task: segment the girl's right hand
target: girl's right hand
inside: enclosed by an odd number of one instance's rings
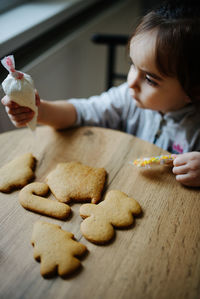
[[[1,101],[2,103],[5,107],[5,109],[12,123],[17,127],[23,127],[27,125],[27,123],[31,121],[34,116],[34,111],[27,107],[23,107],[12,101],[11,100],[8,96],[4,96],[2,100]],[[39,106],[40,104],[40,98],[37,92],[35,93],[36,101],[36,105]]]

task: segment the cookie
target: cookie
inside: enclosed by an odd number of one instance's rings
[[[70,202],[71,200],[81,202],[83,202],[91,200],[92,203],[98,203],[101,199],[101,194],[103,190],[106,178],[106,170],[103,168],[97,168],[91,167],[84,165],[79,162],[69,162],[67,163],[62,163],[58,164],[56,168],[48,174],[46,181],[51,191],[55,195],[56,199],[62,202]]]
[[[34,179],[34,172],[33,172],[35,167],[36,161],[35,157],[30,153],[26,153],[16,158],[0,168],[0,191],[7,193],[8,193],[15,189],[19,189],[23,187],[27,184],[33,179]]]
[[[66,204],[53,200],[42,197],[47,195],[49,191],[49,188],[47,184],[38,182],[34,182],[26,186],[20,191],[19,195],[19,199],[20,203],[25,209],[48,216],[53,217],[59,219],[65,219],[69,216],[71,208]]]
[[[106,194],[105,200],[101,202],[97,205],[93,204],[85,204],[81,206],[80,211],[81,218],[85,218],[81,224],[81,231],[84,237],[91,242],[98,244],[103,244],[111,240],[114,236],[115,232],[114,227],[118,228],[122,228],[127,227],[133,224],[134,220],[133,215],[139,215],[142,211],[140,206],[138,202],[134,199],[129,197],[124,193],[120,191],[116,190],[112,190]]]
[[[34,225],[31,242],[34,247],[34,257],[36,260],[41,262],[40,272],[42,276],[47,277],[57,274],[62,277],[72,273],[81,266],[81,262],[75,257],[82,256],[87,250],[86,246],[74,240],[74,235],[70,232],[62,230],[60,226],[54,224],[43,222],[37,221]]]

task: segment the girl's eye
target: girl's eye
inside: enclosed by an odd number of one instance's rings
[[[158,86],[158,83],[149,78],[148,74],[147,76],[146,74],[145,78],[148,84],[152,86]]]

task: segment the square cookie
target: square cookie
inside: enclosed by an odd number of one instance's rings
[[[98,203],[101,199],[101,194],[103,190],[107,174],[105,168],[97,168],[86,166],[79,162],[69,162],[65,163],[59,163],[55,169],[47,175],[46,181],[51,191],[58,200],[66,203],[72,201],[81,202],[85,202],[90,200],[93,203]]]

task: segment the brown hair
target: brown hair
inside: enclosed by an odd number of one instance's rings
[[[200,99],[200,6],[199,1],[191,0],[184,0],[178,1],[174,0],[165,2],[162,5],[146,14],[142,19],[140,23],[137,27],[131,39],[137,35],[153,30],[157,30],[156,49],[156,64],[159,72],[164,75],[169,76],[176,77],[186,93],[192,100]]]

